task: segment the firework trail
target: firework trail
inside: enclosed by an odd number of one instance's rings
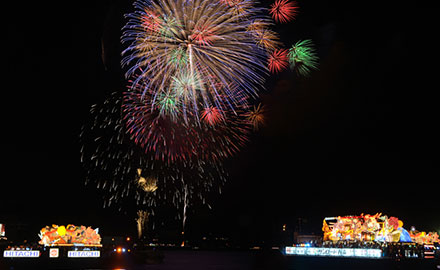
[[[137,224],[138,238],[139,240],[144,234],[144,230],[146,226],[145,226],[148,221],[148,215],[149,215],[148,211],[143,210],[139,210],[137,213],[137,217],[135,220]]]
[[[186,222],[187,216],[187,210],[189,201],[188,198],[188,186],[183,183],[182,182],[184,191],[183,200],[184,205],[183,207],[183,211],[182,226],[182,230],[184,233],[185,229]]]
[[[213,105],[222,113],[228,107],[233,109],[249,97],[256,97],[258,89],[263,87],[265,76],[267,72],[267,56],[279,44],[276,33],[268,29],[272,24],[271,19],[264,13],[265,9],[255,7],[253,1],[245,0],[240,1],[216,0],[155,0],[149,1],[139,0],[134,3],[135,11],[127,15],[128,22],[123,29],[122,41],[129,46],[123,51],[122,65],[127,67],[126,77],[133,80],[131,86],[142,89],[142,96],[149,99],[148,103],[155,105],[165,98],[173,99],[171,106],[177,106],[185,119],[190,111],[198,121],[203,111]],[[168,111],[167,103],[163,104],[163,110],[159,113],[164,114]]]

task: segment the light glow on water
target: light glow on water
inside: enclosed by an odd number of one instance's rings
[[[286,255],[314,256],[337,257],[348,257],[371,258],[382,258],[382,249],[351,248],[328,248],[306,247],[286,247],[285,252]]]

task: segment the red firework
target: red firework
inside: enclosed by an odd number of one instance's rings
[[[202,120],[211,125],[212,126],[213,126],[220,122],[223,118],[221,114],[219,109],[216,107],[212,107],[212,106],[204,109],[202,113]]]
[[[146,10],[144,15],[141,18],[143,28],[147,31],[156,32],[158,32],[161,26],[162,22],[162,21],[159,15],[158,15],[153,12]]]
[[[268,65],[269,69],[272,73],[276,73],[281,71],[288,67],[288,50],[286,49],[280,49],[275,51],[274,51],[268,60]]]
[[[214,36],[213,32],[210,28],[209,30],[209,26],[199,26],[194,29],[194,33],[191,36],[192,39],[198,43],[198,44],[207,46],[208,45],[212,45],[211,42],[211,40]]]
[[[296,1],[282,0],[276,0],[271,6],[270,10],[270,14],[271,14],[274,20],[280,23],[286,23],[289,21],[293,20],[297,14],[297,10],[298,8],[297,3]]]

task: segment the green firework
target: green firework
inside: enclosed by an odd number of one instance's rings
[[[176,19],[171,17],[163,16],[161,22],[159,31],[162,36],[170,38],[176,35],[178,35],[178,33],[176,29],[181,26],[176,20]]]
[[[288,58],[290,65],[291,69],[295,69],[299,76],[300,75],[305,76],[309,76],[312,70],[318,70],[318,62],[319,58],[316,54],[316,52],[313,46],[313,42],[310,40],[300,40],[294,45],[289,49]]]
[[[162,93],[158,98],[158,102],[159,108],[161,113],[169,115],[174,115],[177,111],[177,97],[171,93]]]
[[[185,66],[188,61],[188,56],[187,52],[184,48],[180,47],[177,48],[172,50],[170,54],[170,62],[173,63],[177,66],[181,67]]]

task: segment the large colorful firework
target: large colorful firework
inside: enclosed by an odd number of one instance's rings
[[[236,106],[240,106],[247,97],[255,96],[259,88],[263,86],[265,74],[267,73],[267,56],[277,45],[277,35],[269,29],[271,21],[262,8],[255,7],[254,2],[249,0],[222,1],[218,0],[154,0],[150,1],[139,0],[134,3],[136,11],[127,15],[129,21],[123,29],[122,41],[128,45],[123,54],[122,65],[128,67],[127,78],[134,78],[131,86],[142,89],[142,97],[149,99],[148,103],[155,105],[159,103],[162,107],[161,114],[165,113],[172,107],[177,107],[185,119],[191,111],[199,122],[204,109],[214,106],[222,113],[230,108],[234,110]]]
[[[84,125],[80,136],[82,161],[87,173],[87,181],[94,183],[103,191],[106,207],[116,203],[120,208],[135,203],[144,212],[153,215],[158,206],[171,204],[182,210],[182,224],[185,229],[188,206],[198,201],[205,203],[209,193],[216,190],[220,191],[225,181],[225,173],[222,167],[222,161],[239,151],[246,143],[252,129],[256,130],[265,123],[265,109],[263,105],[253,106],[269,70],[275,74],[290,65],[299,75],[308,75],[312,69],[317,69],[317,57],[310,40],[300,41],[289,50],[283,49],[277,33],[271,29],[272,21],[264,8],[257,7],[253,0],[138,0],[134,3],[135,11],[127,15],[128,21],[123,30],[122,41],[127,46],[123,53],[122,65],[127,68],[126,77],[130,85],[128,91],[122,94],[113,93],[103,104],[93,106],[91,110],[93,121]],[[284,23],[293,19],[297,11],[296,1],[276,0],[269,11],[275,21]],[[138,225],[142,230],[143,224],[139,217]]]

